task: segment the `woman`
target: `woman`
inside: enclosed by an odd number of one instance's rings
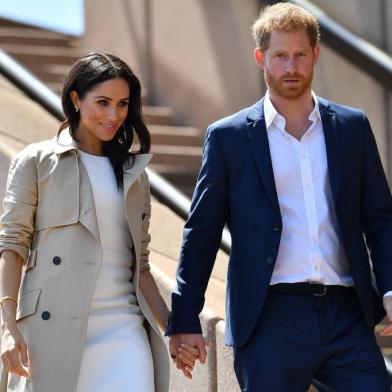
[[[1,353],[3,368],[1,385],[4,391],[111,392],[142,391],[168,391],[169,365],[165,344],[158,326],[163,330],[169,312],[149,271],[148,255],[150,207],[149,184],[144,169],[150,160],[150,136],[141,116],[141,87],[138,79],[123,61],[113,55],[91,54],[76,61],[65,82],[62,98],[63,109],[67,119],[61,126],[57,138],[28,146],[11,162],[0,232],[0,299],[2,318]],[[188,346],[181,357],[189,365],[183,373],[190,378],[197,353]],[[138,152],[129,152],[136,132],[139,145]]]

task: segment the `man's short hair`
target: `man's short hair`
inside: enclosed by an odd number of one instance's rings
[[[266,51],[268,49],[270,41],[270,37],[273,31],[284,32],[293,32],[301,30],[305,30],[309,38],[312,49],[316,46],[320,38],[320,32],[316,17],[305,9],[296,5],[287,3],[277,3],[277,4],[263,8],[258,18],[254,23],[252,27],[253,36],[257,45],[262,51]]]

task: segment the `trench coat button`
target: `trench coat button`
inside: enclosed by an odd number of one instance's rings
[[[275,232],[279,232],[281,229],[282,228],[278,225],[277,225],[273,227],[273,231]]]
[[[43,311],[41,316],[43,320],[49,320],[51,316],[50,314],[51,313],[47,311]]]
[[[59,256],[55,256],[52,261],[53,261],[53,264],[58,265],[61,263],[61,258]]]
[[[273,258],[269,257],[271,258],[267,258],[266,262],[268,263],[266,264],[271,264],[269,265],[273,264],[274,261]]]
[[[144,212],[142,215],[142,219],[143,221],[146,215]]]

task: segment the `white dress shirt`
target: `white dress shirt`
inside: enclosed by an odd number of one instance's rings
[[[328,172],[325,141],[317,97],[312,93],[315,106],[309,117],[311,124],[300,140],[293,137],[285,129],[286,121],[275,109],[267,92],[264,102],[264,113],[275,181],[278,198],[283,224],[280,246],[272,278],[270,284],[302,282],[318,282],[330,285],[353,286],[353,281],[343,247],[339,239],[337,220],[333,203]]]

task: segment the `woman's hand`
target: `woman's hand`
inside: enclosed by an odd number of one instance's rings
[[[199,358],[199,350],[184,343],[178,348],[177,355],[174,355],[173,359],[179,369],[181,368],[185,377],[192,379],[192,372],[195,365],[195,361]],[[186,366],[179,366],[179,361],[181,361]]]
[[[28,369],[28,360],[27,347],[25,342],[16,325],[11,327],[5,326],[2,327],[1,342],[1,357],[3,364],[4,369],[8,372],[13,373],[20,376],[27,377],[29,376]]]

